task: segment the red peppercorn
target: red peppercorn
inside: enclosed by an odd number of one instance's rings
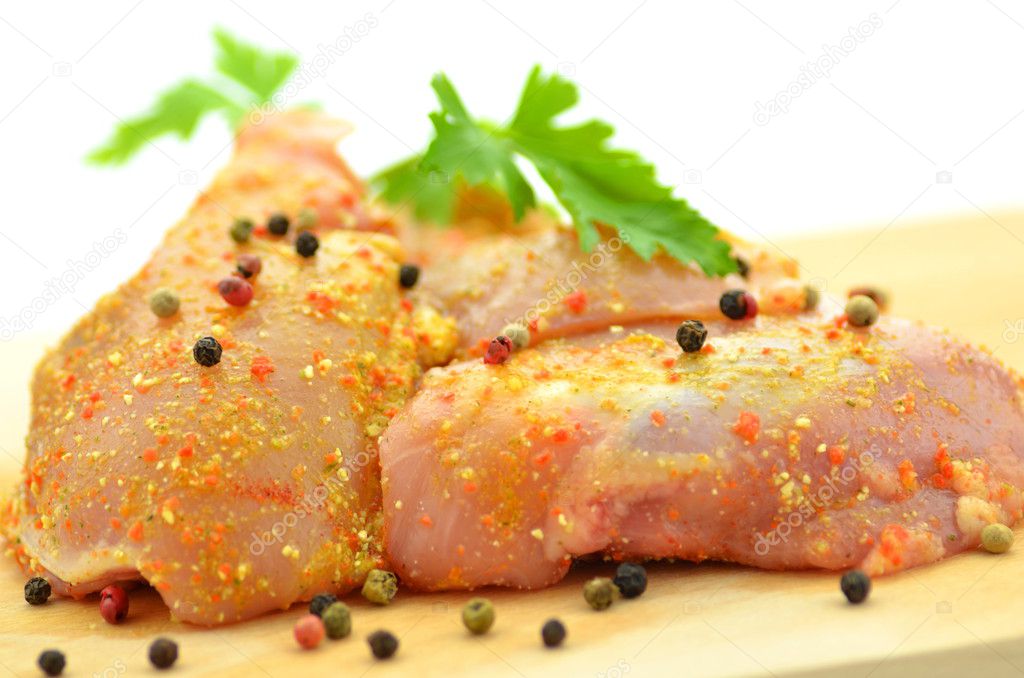
[[[490,342],[484,357],[485,364],[502,364],[508,359],[512,351],[512,343],[510,339],[504,335],[500,335]]]
[[[245,306],[252,300],[253,294],[253,289],[251,284],[247,281],[239,277],[229,276],[221,280],[218,284],[218,291],[227,303],[234,306]]]
[[[127,594],[124,589],[117,585],[110,585],[101,590],[100,595],[100,611],[103,618],[110,624],[116,624],[124,620],[127,616],[129,608],[129,599]]]
[[[325,628],[321,618],[313,614],[309,614],[302,617],[297,621],[293,631],[296,640],[301,647],[305,649],[313,649],[317,647],[323,639],[325,635]]]
[[[755,297],[747,291],[744,295],[746,303],[746,312],[744,318],[747,319],[752,319],[756,317],[758,313],[758,303]]]
[[[245,278],[252,278],[257,276],[261,271],[261,260],[258,256],[251,254],[240,254],[236,259],[237,271]]]

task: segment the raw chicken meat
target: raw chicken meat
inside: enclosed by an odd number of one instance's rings
[[[1018,381],[987,354],[929,328],[889,319],[867,329],[850,328],[840,319],[806,315],[799,318],[713,323],[703,352],[683,355],[672,339],[673,326],[546,343],[517,353],[501,366],[474,360],[428,371],[419,392],[388,428],[381,446],[387,552],[403,583],[421,589],[471,588],[492,584],[528,588],[551,585],[565,574],[573,557],[599,553],[615,558],[719,559],[773,569],[861,567],[876,575],[933,561],[977,545],[982,527],[991,522],[1013,523],[1022,517],[1024,415]]]
[[[399,246],[383,222],[363,206],[363,187],[333,150],[345,127],[316,113],[295,111],[242,131],[233,160],[137,275],[99,303],[36,369],[24,485],[6,512],[6,530],[19,560],[29,571],[47,573],[59,592],[81,596],[115,580],[145,579],[159,591],[177,618],[204,625],[239,620],[326,591],[344,591],[361,582],[367,570],[380,565],[380,488],[376,453],[379,434],[411,393],[423,362],[444,361],[455,345],[451,325],[402,298],[398,284]],[[258,226],[249,244],[239,246],[228,235],[233,219],[244,215],[262,223],[274,211],[294,217],[302,210],[314,211],[321,247],[310,259],[297,254],[294,233],[277,238]],[[238,253],[259,255],[263,270],[252,280],[256,295],[246,307],[229,306],[218,294],[217,281],[233,272]],[[148,296],[162,286],[181,294],[179,314],[160,320],[148,309]],[[192,356],[193,343],[209,334],[224,346],[221,363],[203,368]]]

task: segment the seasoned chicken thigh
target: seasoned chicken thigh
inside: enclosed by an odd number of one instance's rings
[[[906,322],[888,319],[871,328],[850,328],[839,318],[805,317],[710,324],[708,343],[700,353],[683,354],[672,340],[673,326],[546,343],[517,353],[501,366],[471,361],[428,371],[420,391],[387,430],[381,447],[387,552],[404,582],[420,589],[469,588],[493,584],[529,588],[551,585],[564,575],[573,557],[600,552],[614,558],[721,559],[772,569],[861,567],[876,575],[930,562],[977,545],[981,529],[990,522],[1013,523],[1022,517],[1024,415],[1018,381],[988,355],[939,332]]]
[[[145,579],[158,590],[178,619],[209,625],[243,619],[323,591],[346,591],[382,562],[377,438],[410,394],[421,370],[418,355],[440,358],[455,345],[445,322],[422,323],[430,331],[417,332],[417,318],[431,319],[430,309],[417,309],[399,293],[399,245],[363,205],[363,187],[333,151],[343,127],[319,114],[295,111],[243,130],[234,158],[138,274],[100,302],[41,363],[36,372],[24,486],[7,512],[7,527],[19,559],[30,571],[47,573],[61,592],[80,596],[115,580]],[[218,292],[218,281],[231,276],[240,254],[258,256],[262,269],[249,279],[255,292],[247,305],[233,307]],[[261,224],[278,211],[292,218],[291,229],[281,236],[258,226],[247,243],[237,244],[228,233],[235,217],[249,217]],[[163,320],[150,311],[148,299],[156,288],[172,288],[180,297],[180,311]],[[193,355],[193,344],[209,335],[223,347],[219,363],[206,367]],[[319,249],[296,248],[297,217],[319,237]]]

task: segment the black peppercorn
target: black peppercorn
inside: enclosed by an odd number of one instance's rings
[[[550,619],[542,625],[541,633],[542,639],[545,646],[550,648],[559,646],[564,640],[566,636],[566,629],[563,623],[557,619]]]
[[[222,354],[222,348],[220,344],[214,337],[208,336],[198,339],[193,348],[193,353],[195,361],[202,366],[209,367],[216,365],[220,362]]]
[[[309,608],[310,613],[319,617],[322,617],[323,612],[332,604],[337,602],[337,598],[334,594],[326,593],[315,595],[310,603]]]
[[[749,277],[750,269],[750,264],[742,257],[738,256],[734,259],[737,266],[737,271],[742,278],[746,279]]]
[[[178,645],[173,641],[169,639],[161,637],[154,640],[149,647],[149,659],[154,666],[159,669],[165,669],[171,667],[176,661],[178,657]]]
[[[871,581],[867,574],[859,570],[851,570],[843,575],[840,582],[841,589],[844,594],[850,603],[856,604],[863,602],[867,598],[871,588]]]
[[[366,638],[369,645],[374,656],[379,659],[387,659],[393,656],[398,649],[399,641],[393,634],[385,630],[378,630]]]
[[[39,656],[37,662],[41,670],[48,676],[59,676],[63,671],[66,665],[66,660],[64,654],[56,650],[45,650]]]
[[[27,581],[24,587],[24,596],[26,601],[31,605],[42,605],[47,601],[51,594],[51,585],[45,578],[39,577],[34,577]]]
[[[286,234],[289,228],[289,220],[284,214],[278,213],[270,217],[267,223],[267,230],[272,234],[278,236],[282,236]]]
[[[414,287],[418,280],[420,274],[420,270],[418,266],[410,264],[404,264],[400,267],[399,274],[399,282],[402,287],[408,289]]]
[[[631,563],[623,563],[618,566],[613,582],[620,592],[623,598],[634,598],[638,597],[645,592],[647,585],[647,574],[645,568],[639,564]]]
[[[317,251],[319,247],[319,240],[312,232],[306,231],[302,231],[297,238],[295,245],[297,253],[304,258],[312,257]]]
[[[743,290],[729,290],[721,296],[719,304],[721,312],[727,317],[734,320],[741,320],[751,317],[749,305],[753,297]],[[754,313],[756,314],[756,303],[755,301]]]
[[[677,342],[684,352],[691,353],[700,351],[706,341],[707,335],[707,329],[701,321],[697,320],[687,320],[680,324],[675,337]]]

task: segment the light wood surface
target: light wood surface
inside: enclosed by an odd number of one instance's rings
[[[463,630],[458,614],[467,594],[414,595],[402,592],[389,608],[372,608],[354,594],[346,599],[354,611],[353,636],[304,653],[294,642],[290,627],[303,610],[296,608],[232,627],[204,630],[173,622],[158,596],[148,590],[133,592],[129,621],[114,628],[101,620],[96,601],[55,600],[33,609],[22,600],[23,577],[11,561],[0,561],[0,667],[14,675],[40,675],[34,664],[40,650],[56,646],[68,655],[67,676],[156,674],[147,661],[147,646],[155,635],[169,635],[181,645],[181,659],[169,675],[286,675],[419,676],[604,676],[609,677],[743,675],[917,676],[1012,676],[1024,671],[1024,532],[1019,532],[1020,548],[1002,556],[971,552],[932,566],[876,581],[869,603],[855,607],[844,603],[835,574],[769,573],[725,565],[662,564],[651,566],[649,591],[637,601],[619,601],[602,614],[589,610],[579,594],[583,580],[611,569],[595,563],[576,570],[561,585],[539,592],[488,591],[499,612],[493,632],[477,639]],[[894,294],[894,313],[954,328],[960,335],[987,346],[1011,366],[1024,367],[1024,319],[1018,337],[1016,321],[1024,316],[1020,284],[1024,279],[1024,214],[979,215],[928,224],[869,228],[820,238],[775,243],[780,250],[800,260],[807,278],[818,279],[835,295],[863,282],[881,284]],[[0,390],[0,481],[9,488],[21,461],[28,408],[28,376],[42,348],[38,338],[20,337],[0,347],[4,388]],[[388,628],[402,639],[398,654],[390,662],[373,661],[363,638],[377,628]],[[564,648],[548,651],[540,644],[539,627],[551,615],[561,618],[570,631]]]

